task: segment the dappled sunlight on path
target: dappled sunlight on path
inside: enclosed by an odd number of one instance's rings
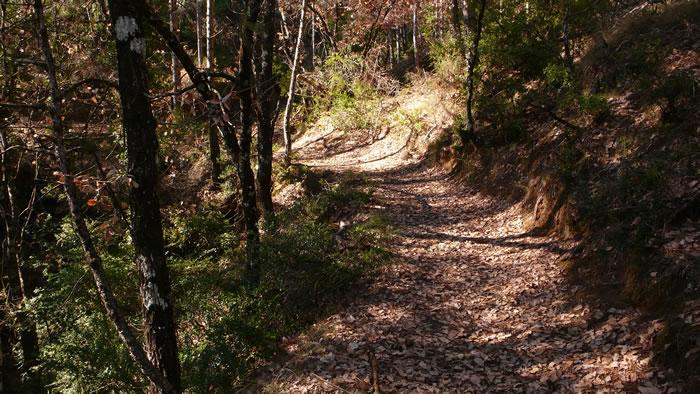
[[[338,171],[362,171],[376,186],[377,207],[388,219],[397,234],[392,245],[395,260],[343,309],[299,336],[282,343],[289,357],[280,365],[272,365],[269,391],[298,392],[359,392],[372,390],[372,358],[376,358],[380,390],[388,392],[467,392],[627,391],[652,392],[664,387],[663,374],[653,370],[650,360],[651,335],[657,326],[642,319],[639,313],[631,309],[600,310],[575,298],[579,288],[568,280],[560,257],[572,247],[552,237],[528,234],[522,215],[515,206],[471,190],[440,169],[431,168],[412,155],[395,155],[376,161],[363,159],[380,157],[369,145],[357,149],[361,153],[319,154],[318,149],[299,152],[315,166]]]

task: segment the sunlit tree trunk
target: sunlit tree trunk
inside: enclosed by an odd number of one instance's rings
[[[197,59],[197,67],[201,69],[203,62],[203,52],[201,42],[202,41],[201,36],[201,7],[200,0],[194,0],[195,4],[195,9],[196,31],[196,37]]]
[[[212,40],[211,31],[212,21],[213,15],[211,11],[211,0],[206,0],[205,3],[205,62],[204,67],[209,70],[212,66]]]
[[[171,76],[173,87],[173,92],[179,91],[180,86],[180,76],[178,68],[177,58],[173,52],[171,52]],[[169,19],[170,29],[177,34],[178,26],[178,22],[176,14],[177,10],[177,0],[169,0]],[[177,107],[178,103],[177,96],[173,95],[171,102],[171,105],[173,109]]]
[[[393,43],[392,34],[391,30],[388,30],[386,39],[388,62],[389,66],[393,66],[394,62]]]
[[[311,63],[311,68],[309,69],[313,70],[314,69],[314,65],[316,52],[316,16],[312,13],[311,20],[311,51],[310,55],[311,59],[310,65]]]
[[[208,119],[207,130],[208,128],[209,151],[211,166],[211,177],[213,189],[218,190],[221,184],[220,148],[216,129],[212,124],[211,119]],[[211,29],[213,20],[212,5],[212,0],[206,0],[205,27],[205,67],[207,70],[211,70],[213,63],[214,54],[213,53]]]
[[[294,56],[291,68],[291,74],[289,90],[284,114],[283,125],[283,130],[285,146],[285,163],[289,164],[291,160],[292,146],[292,142],[291,129],[289,124],[291,116],[291,112],[297,77],[297,67],[299,60],[300,50],[302,43],[303,31],[305,15],[306,0],[302,0],[297,39],[296,42]]]
[[[395,58],[397,63],[400,61],[401,57],[401,42],[399,34],[399,29],[397,28],[394,30],[395,34],[396,54]]]
[[[419,66],[418,39],[418,14],[417,10],[419,5],[417,3],[413,5],[412,22],[412,42],[413,46],[414,58],[415,67],[418,68]]]
[[[180,390],[180,370],[169,273],[165,257],[162,224],[157,189],[159,182],[157,124],[152,112],[149,98],[148,73],[146,62],[146,50],[141,17],[134,6],[130,5],[128,0],[109,0],[116,45],[119,76],[119,87],[122,109],[122,123],[127,142],[127,148],[129,189],[132,239],[138,273],[141,308],[144,320],[145,347],[150,361],[165,377],[176,392]],[[152,384],[150,392],[163,392],[162,388]]]

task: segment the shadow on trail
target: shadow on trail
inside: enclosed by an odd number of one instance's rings
[[[429,166],[426,161],[415,161],[384,170],[366,171],[362,174],[375,185],[375,201],[397,233],[392,245],[395,262],[358,294],[343,311],[323,321],[328,330],[319,341],[319,351],[293,356],[288,368],[300,390],[365,391],[371,372],[369,354],[376,355],[382,392],[443,392],[466,391],[529,392],[617,390],[622,391],[635,388],[645,377],[641,372],[644,355],[641,337],[633,334],[640,317],[628,311],[598,312],[595,307],[572,297],[580,288],[569,279],[559,263],[559,256],[569,251],[566,247],[536,231],[527,231],[512,203],[495,198],[455,180],[445,171]],[[347,168],[358,164],[336,163],[332,167]]]

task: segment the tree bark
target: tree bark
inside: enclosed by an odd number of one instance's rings
[[[173,87],[173,92],[177,92],[180,88],[180,74],[178,68],[178,64],[176,55],[171,51],[171,75]],[[169,0],[169,21],[170,29],[176,34],[177,30],[178,22],[176,14],[177,10],[177,0]],[[174,110],[178,106],[178,101],[177,96],[174,95],[172,98],[171,105]]]
[[[310,59],[311,57],[310,66],[311,64],[310,70],[313,70],[315,65],[316,45],[316,18],[315,14],[311,14],[311,44]]]
[[[219,190],[221,183],[221,167],[219,162],[220,154],[220,147],[216,129],[212,124],[211,120],[208,120],[207,125],[209,148],[211,167],[211,174],[212,186],[214,190]],[[205,67],[207,70],[211,70],[213,64],[212,57],[212,51],[213,53],[211,30],[213,15],[211,7],[212,0],[206,0],[205,29]]]
[[[562,38],[564,50],[564,59],[567,66],[573,74],[574,68],[574,64],[573,57],[571,49],[571,43],[569,35],[569,25],[570,3],[566,0],[565,5],[564,15],[562,19]]]
[[[460,134],[462,145],[466,147],[466,142],[475,142],[475,122],[473,116],[473,106],[475,85],[474,81],[476,67],[479,61],[479,46],[482,32],[483,16],[484,18],[486,0],[481,0],[472,45],[470,49],[467,78],[467,94],[466,113],[467,121],[466,128],[462,130]]]
[[[13,171],[9,166],[9,142],[7,138],[7,119],[11,116],[4,107],[0,112],[0,180],[2,187],[0,198],[0,214],[4,223],[0,230],[0,280],[3,284],[0,298],[0,392],[38,391],[39,387],[36,374],[33,368],[37,363],[39,347],[35,323],[28,318],[24,309],[27,295],[33,293],[34,285],[25,282],[27,267],[23,267],[22,261],[25,227],[22,223],[24,211],[26,217],[25,223],[29,223],[32,214],[36,190],[36,176],[32,182],[32,197],[22,198],[15,192],[18,182],[18,171]],[[4,79],[0,91],[0,101],[13,101],[16,86],[15,67],[4,45],[0,45]],[[3,0],[0,4],[0,41],[5,42],[6,34],[7,2]],[[22,350],[22,362],[18,363],[11,350],[18,339]],[[22,388],[21,373],[27,374],[28,379]],[[26,206],[26,210],[19,211],[20,205]],[[9,176],[14,172],[14,178]]]
[[[273,70],[274,43],[275,37],[275,17],[277,6],[277,0],[268,0],[268,7],[265,13],[261,36],[261,48],[260,61],[257,74],[258,78],[256,85],[259,104],[255,107],[259,110],[257,115],[259,127],[257,146],[258,154],[258,168],[257,172],[258,196],[262,209],[266,215],[273,214],[272,187],[273,140],[277,105],[280,93],[278,82],[274,79]]]
[[[259,283],[259,247],[260,239],[257,225],[258,217],[256,191],[254,174],[251,167],[251,155],[252,129],[255,119],[255,108],[253,95],[255,87],[253,69],[253,30],[260,8],[258,0],[248,1],[241,25],[241,34],[239,58],[239,77],[238,90],[240,94],[240,117],[241,123],[240,146],[240,154],[238,170],[238,174],[241,184],[244,219],[246,226],[246,255],[247,259],[246,282],[254,286]]]
[[[148,74],[145,53],[145,38],[143,33],[142,18],[137,9],[126,0],[110,0],[109,4],[116,44],[119,75],[119,87],[122,109],[122,123],[127,142],[128,170],[132,241],[135,249],[135,260],[139,276],[139,288],[148,358],[170,383],[175,391],[180,390],[180,372],[169,271],[165,260],[162,224],[157,189],[159,182],[157,124],[153,116],[149,99]],[[163,392],[157,385],[152,385],[151,392]]]
[[[0,279],[3,285],[0,297],[0,391],[13,393],[21,391],[21,374],[19,366],[12,349],[18,338],[12,314],[16,308],[20,291],[20,287],[14,248],[14,231],[12,227],[14,220],[11,198],[11,192],[8,174],[6,151],[5,125],[2,123],[0,133],[0,150],[2,150],[0,169],[3,186],[2,191],[3,195],[1,209],[3,224],[0,228],[0,233],[2,241],[0,245],[0,268],[2,275]],[[4,119],[5,111],[1,111],[2,119]]]
[[[43,12],[42,0],[34,0],[34,7],[37,15],[40,46],[44,57],[52,98],[52,102],[49,108],[51,115],[52,131],[59,167],[64,177],[63,182],[64,190],[66,194],[70,213],[94,279],[99,296],[109,318],[115,326],[119,335],[131,356],[143,374],[164,393],[176,393],[174,387],[152,363],[118,308],[117,302],[103,267],[101,259],[94,245],[85,221],[74,179],[69,169],[64,142],[64,127],[62,119],[62,96],[56,77],[56,71]]]
[[[283,130],[285,146],[285,152],[284,159],[286,164],[289,165],[291,161],[292,145],[292,139],[290,125],[291,112],[297,77],[297,67],[299,60],[299,54],[302,43],[304,20],[305,16],[306,0],[302,0],[300,17],[297,37],[292,65],[290,83],[283,121]]]
[[[212,51],[211,44],[212,44],[211,29],[212,17],[213,17],[211,9],[211,0],[206,0],[205,11],[205,68],[210,69],[212,66],[211,55]]]
[[[228,151],[234,163],[241,184],[247,240],[246,246],[247,258],[247,268],[246,273],[249,283],[256,284],[258,276],[259,231],[257,225],[258,214],[256,204],[255,179],[250,163],[250,147],[252,139],[252,127],[255,117],[253,90],[255,86],[254,81],[252,60],[253,52],[252,40],[254,23],[257,19],[260,6],[259,2],[253,1],[246,6],[247,12],[243,17],[240,54],[238,91],[241,96],[241,121],[242,125],[240,143],[236,137],[233,127],[229,121],[220,96],[211,86],[206,72],[200,72],[177,39],[162,21],[154,15],[144,0],[134,0],[135,4],[148,19],[149,23],[166,41],[168,45],[177,55],[183,67],[187,71],[197,90],[207,104],[209,113],[221,133]]]
[[[197,67],[200,68],[202,67],[203,59],[203,53],[201,42],[201,9],[200,0],[195,0],[195,8],[196,30],[196,37],[197,59]]]
[[[418,40],[418,23],[417,19],[418,19],[417,13],[418,3],[413,4],[412,27],[412,40],[414,55],[414,61],[416,69],[420,68],[419,67]]]

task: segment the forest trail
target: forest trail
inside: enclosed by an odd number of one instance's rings
[[[288,354],[282,365],[272,365],[266,388],[267,392],[365,392],[373,390],[373,373],[377,373],[381,392],[480,392],[621,391],[656,393],[668,388],[663,371],[655,370],[650,356],[651,338],[658,325],[644,321],[635,309],[599,309],[573,298],[579,289],[568,279],[560,257],[569,249],[552,237],[529,235],[519,208],[482,194],[450,178],[448,171],[425,164],[419,151],[412,150],[411,134],[396,130],[373,137],[360,132],[368,141],[321,128],[307,132],[299,141],[298,159],[308,165],[336,171],[362,171],[376,186],[374,209],[384,212],[396,234],[391,246],[395,260],[340,312],[331,315],[302,334],[281,344]],[[445,97],[421,97],[426,128],[444,129],[449,109],[442,107]]]

